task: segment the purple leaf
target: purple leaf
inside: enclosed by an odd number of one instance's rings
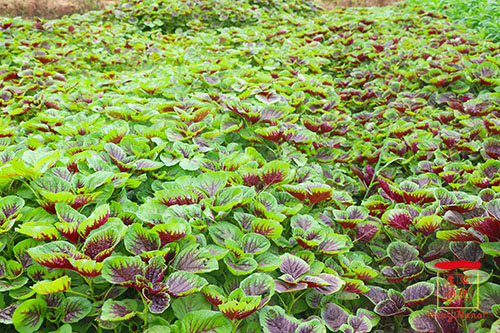
[[[387,249],[387,252],[393,263],[398,266],[403,266],[407,263],[418,258],[418,250],[404,242],[398,241],[390,243]]]
[[[288,253],[284,253],[281,257],[282,262],[280,266],[280,269],[283,274],[287,274],[291,275],[294,279],[298,279],[302,275],[309,271],[310,267],[305,261],[295,256]]]
[[[406,288],[402,293],[405,300],[405,304],[410,307],[423,302],[433,294],[435,289],[434,284],[426,282],[418,282]]]
[[[18,304],[12,304],[6,308],[0,309],[0,323],[3,324],[12,324],[12,318],[13,314],[18,306],[20,305]]]
[[[377,304],[384,300],[388,299],[388,291],[380,287],[374,286],[367,286],[371,289],[363,294],[363,295],[367,297],[372,303],[376,305]]]
[[[334,303],[330,303],[322,309],[321,316],[325,322],[328,328],[333,331],[338,331],[341,326],[347,322],[349,316],[348,312],[338,305]]]
[[[268,306],[261,310],[259,315],[261,327],[263,328],[265,332],[274,333],[295,333],[299,325],[299,321],[292,316],[288,316],[282,308],[278,306]]]
[[[179,271],[171,274],[166,278],[165,283],[165,287],[168,294],[175,297],[179,297],[186,296],[193,293],[200,291],[208,283],[205,279],[193,273],[183,271]]]
[[[165,264],[165,260],[164,258],[160,256],[156,256],[156,257],[151,258],[148,265],[145,270],[144,275],[145,278],[150,282],[154,284],[162,281],[163,279],[164,273],[167,268]]]
[[[151,294],[148,290],[149,289],[143,289],[142,293],[146,300],[148,304],[149,310],[152,313],[157,314],[162,313],[169,307],[170,301],[170,296],[165,292],[160,292],[155,294]]]

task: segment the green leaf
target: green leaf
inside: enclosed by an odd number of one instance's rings
[[[126,299],[121,301],[116,301],[109,298],[103,305],[101,311],[102,311],[101,315],[101,319],[107,321],[121,321],[128,320],[133,317],[134,317],[136,313],[136,309],[137,305],[135,301],[130,299]]]
[[[66,291],[70,289],[71,283],[71,278],[67,276],[63,276],[53,281],[47,280],[41,281],[37,283],[31,287],[37,294],[44,295],[56,293]]]
[[[61,318],[64,323],[76,323],[83,319],[91,312],[92,306],[89,300],[83,297],[66,297],[62,302],[57,311]]]
[[[22,333],[35,332],[40,328],[44,320],[45,314],[47,310],[47,305],[45,301],[40,299],[29,299],[31,300],[24,301],[15,311],[13,315],[12,320],[17,331]]]
[[[182,320],[185,315],[194,311],[203,310],[211,310],[211,305],[201,293],[196,293],[187,296],[175,299],[172,303],[172,307],[174,314],[177,319]]]
[[[231,321],[222,314],[223,313],[207,310],[200,310],[198,311],[194,311],[187,314],[182,318],[182,323],[185,328],[183,332],[188,333],[230,333],[232,329],[232,325]]]

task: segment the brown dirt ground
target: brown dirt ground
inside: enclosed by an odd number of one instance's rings
[[[88,11],[102,9],[111,3],[118,2],[118,0],[0,0],[0,16],[8,16],[12,17],[17,16],[21,16],[26,18],[39,17],[49,19],[58,18],[66,15],[70,15],[76,13],[83,13]]]
[[[74,13],[81,13],[92,10],[102,9],[111,4],[120,0],[0,0],[0,16],[22,16],[26,18],[39,17],[49,19],[61,17],[65,15],[70,15]],[[401,0],[315,0],[320,6],[326,9],[333,9],[338,7],[377,6],[391,5]]]

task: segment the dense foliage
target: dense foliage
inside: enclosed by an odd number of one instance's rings
[[[484,41],[436,13],[406,6],[321,12],[311,4],[298,1],[175,1],[147,0],[119,4],[114,9],[54,21],[9,19],[0,20],[0,283],[0,324],[22,332],[146,331],[151,332],[367,332],[372,331],[493,332],[500,327],[500,195],[500,44]],[[452,299],[437,283],[448,270],[435,265],[455,260],[480,261],[480,270],[455,270],[468,278]],[[480,297],[479,308],[467,311],[484,316],[463,318],[451,310],[437,308],[437,303],[460,308]]]
[[[480,32],[484,38],[491,39],[500,43],[500,2],[496,0],[408,0],[409,3],[421,6],[428,10],[439,11],[448,16],[448,18],[473,29]]]

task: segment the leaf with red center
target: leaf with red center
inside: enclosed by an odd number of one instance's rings
[[[78,233],[84,240],[88,236],[91,231],[96,229],[103,225],[107,222],[110,215],[110,208],[108,204],[104,204],[97,207],[91,215],[86,219],[79,224],[78,229]]]
[[[473,230],[469,229],[461,228],[454,230],[441,230],[436,233],[436,238],[445,240],[450,241],[462,241],[460,242],[471,241],[478,242],[480,243],[484,241],[484,237]]]
[[[305,275],[296,280],[300,283],[305,283],[307,286],[307,288],[315,288],[319,287],[328,286],[331,284],[319,276]]]
[[[38,282],[31,287],[37,294],[42,295],[57,293],[69,290],[71,286],[71,278],[67,276],[63,276],[59,278],[54,280],[46,280]]]
[[[73,268],[72,269],[76,271],[82,275],[86,277],[95,277],[101,275],[103,264],[103,263],[88,259],[76,259],[70,258],[69,261]]]
[[[128,320],[135,316],[137,306],[135,301],[128,299],[117,301],[110,299],[108,299],[103,305],[101,309],[102,313],[101,314],[101,319],[105,321],[121,321]]]
[[[306,283],[302,283],[292,284],[286,283],[276,280],[275,283],[275,290],[280,293],[290,293],[299,291],[307,289],[307,285]]]
[[[95,192],[93,193],[87,193],[76,195],[74,201],[71,205],[72,208],[77,209],[82,207],[91,202],[95,200],[95,198],[101,193],[99,192]]]
[[[442,219],[440,216],[436,215],[432,215],[428,216],[421,216],[417,217],[414,223],[414,225],[415,229],[421,233],[426,237],[434,233],[435,230],[440,227],[441,223],[442,223]]]
[[[269,306],[262,309],[259,313],[260,325],[264,333],[295,333],[300,323],[297,319],[292,316],[287,315],[281,307],[277,306]]]
[[[137,276],[143,276],[145,271],[146,266],[142,260],[138,257],[133,257],[113,256],[105,259],[103,263],[102,276],[105,280],[111,283],[122,285],[126,287],[134,288],[138,286],[137,281]]]
[[[305,201],[306,197],[307,197],[308,191],[304,188],[298,185],[291,185],[288,184],[280,186],[280,189],[287,192],[296,198],[301,201]]]
[[[390,244],[387,248],[387,252],[393,263],[398,266],[403,266],[407,263],[418,258],[419,251],[407,243],[400,241],[395,241]]]
[[[19,227],[15,229],[17,233],[23,234],[31,237],[36,240],[51,240],[51,241],[59,239],[60,237],[58,230],[54,226],[51,222],[33,221],[35,222],[25,222]]]
[[[370,288],[366,287],[363,281],[357,279],[343,278],[343,279],[345,283],[342,288],[342,291],[351,293],[360,294],[367,292]]]
[[[41,299],[30,299],[25,301],[16,308],[12,316],[12,321],[15,327],[18,332],[36,332],[41,326],[44,320],[45,315],[47,310],[47,305],[45,301]]]
[[[131,253],[135,255],[139,255],[145,252],[154,251],[160,249],[160,238],[158,234],[152,230],[146,229],[141,225],[137,223],[129,227],[125,235],[124,240],[124,245],[127,250]]]
[[[190,272],[195,273],[207,273],[218,269],[219,268],[217,260],[213,257],[207,249],[200,249],[198,244],[192,244],[183,249],[180,253],[176,256],[172,266],[178,270]]]
[[[235,319],[242,319],[247,317],[253,313],[258,310],[261,298],[260,296],[247,296],[241,288],[237,288],[229,295],[226,301],[218,306],[219,310],[227,317],[232,320]]]
[[[441,204],[441,206],[445,211],[452,210],[456,211],[460,213],[464,213],[472,211],[479,206],[480,202],[481,203],[478,197],[474,195],[469,195],[462,192],[454,192],[453,195],[457,200],[450,204]]]
[[[500,141],[496,139],[492,138],[487,138],[483,143],[483,148],[485,152],[489,157],[497,160],[500,156]]]
[[[27,250],[33,260],[42,265],[47,267],[54,268],[66,268],[71,269],[72,267],[69,260],[73,255],[76,251],[76,247],[72,244],[64,241],[55,241],[50,243],[49,243],[32,248]]]
[[[165,287],[168,294],[175,297],[180,297],[189,295],[197,292],[201,290],[208,282],[203,278],[193,273],[188,272],[184,271],[179,271],[171,274],[166,278],[165,282]]]
[[[201,292],[210,303],[216,307],[226,301],[226,298],[223,293],[222,289],[221,289],[217,286],[212,285],[208,285],[204,287],[203,287],[201,291]]]
[[[109,257],[114,249],[123,238],[127,229],[121,222],[109,222],[104,226],[91,232],[88,236],[81,250],[88,257],[98,262],[102,262],[105,258]]]
[[[245,185],[250,186],[255,186],[259,184],[260,180],[260,173],[256,170],[252,168],[248,167],[240,167],[237,172],[242,177],[245,184]]]
[[[376,238],[379,233],[381,229],[380,223],[368,221],[366,222],[357,224],[356,232],[356,236],[355,240],[357,241],[364,242],[369,242]]]
[[[6,219],[13,220],[15,220],[18,216],[20,211],[24,206],[25,202],[22,198],[15,196],[6,196],[1,199],[0,200],[0,208],[4,215]]]
[[[352,264],[350,268],[350,269],[356,276],[356,278],[364,281],[369,280],[377,276],[378,275],[377,271],[373,269],[368,266],[360,265],[356,265]]]
[[[435,289],[435,285],[431,283],[427,282],[418,282],[406,288],[402,293],[403,297],[404,297],[406,306],[412,307],[413,306],[422,303],[431,296],[433,295]]]
[[[159,237],[161,241],[161,247],[167,244],[183,238],[187,235],[191,233],[191,225],[187,224],[185,220],[181,218],[171,217],[173,218],[169,218],[167,223],[154,226],[151,230],[152,232],[156,233]]]
[[[188,205],[198,203],[200,199],[198,195],[192,191],[178,188],[168,189],[155,192],[155,197],[158,201],[164,205],[168,206],[177,205]]]
[[[348,324],[344,325],[341,329],[345,329],[345,328],[349,329],[352,328],[354,332],[370,332],[373,326],[369,318],[350,315],[348,320]]]
[[[57,231],[58,231],[68,240],[74,244],[77,244],[81,239],[77,231],[78,227],[78,223],[72,222],[74,223],[57,223],[54,225]]]
[[[487,217],[476,217],[478,218],[469,219],[466,221],[469,225],[473,227],[473,229],[488,237],[489,241],[495,241],[500,240],[500,221],[495,218]]]
[[[349,251],[349,249],[353,247],[352,240],[351,242],[350,238],[344,235],[334,234],[327,234],[324,241],[319,245],[318,249],[318,253],[330,255],[337,254],[341,254]]]
[[[300,228],[293,229],[293,236],[297,241],[297,242],[302,248],[307,249],[313,248],[317,246],[323,242],[325,237],[325,233],[322,227],[316,227],[305,231]]]
[[[332,199],[333,199],[333,192],[332,188],[327,185],[323,184],[321,184],[311,183],[307,185],[307,189],[308,191],[306,195],[310,205],[313,205],[319,202],[324,201],[328,201]]]
[[[278,144],[283,137],[285,133],[276,126],[271,126],[269,127],[262,127],[255,130],[254,132],[264,139],[271,141]]]
[[[354,229],[358,223],[362,222],[366,220],[369,214],[369,210],[365,207],[353,206],[349,206],[345,211],[338,210],[334,210],[333,213],[337,222],[341,224],[345,228]]]
[[[379,185],[382,189],[387,195],[388,197],[398,203],[402,203],[405,202],[405,199],[402,191],[391,181],[390,180],[380,176],[377,176],[377,178]]]
[[[251,231],[262,235],[269,239],[275,239],[280,237],[283,231],[283,226],[278,222],[274,220],[257,218],[251,223]]]
[[[261,179],[267,186],[284,182],[289,175],[290,169],[290,165],[285,162],[276,160],[266,164],[262,169],[261,174]]]

